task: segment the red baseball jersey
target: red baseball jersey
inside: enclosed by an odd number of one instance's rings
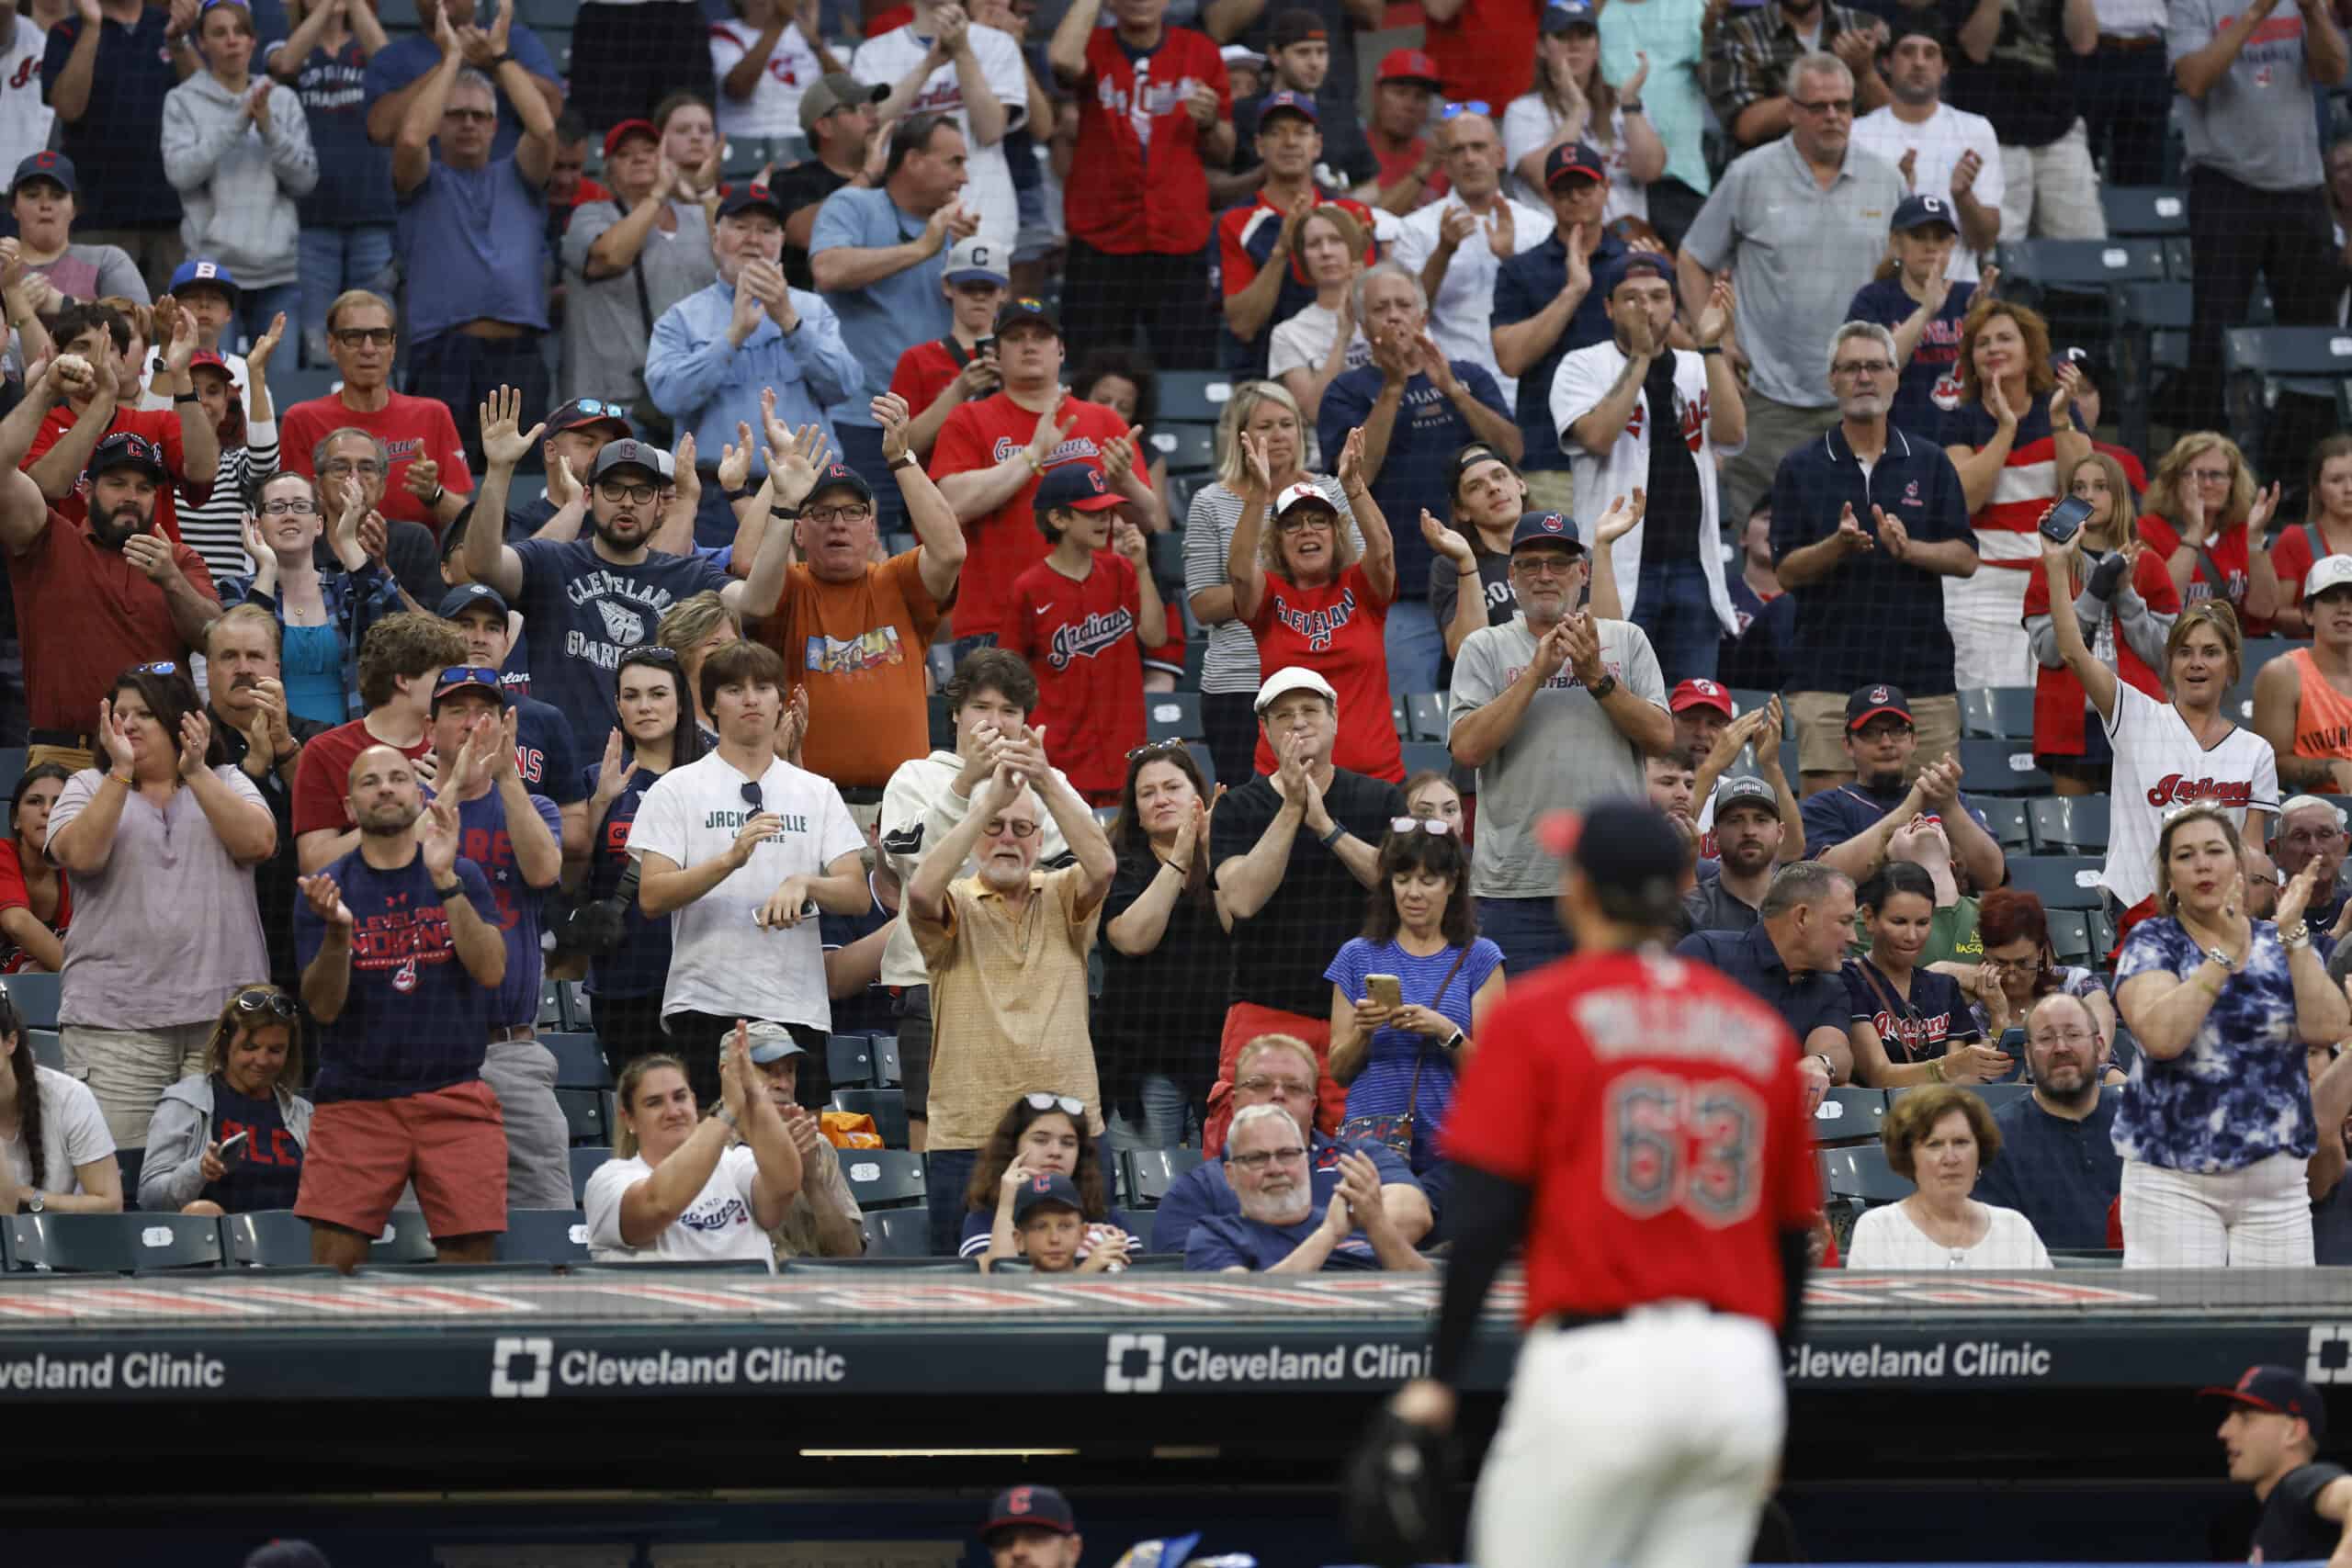
[[[906,400],[910,416],[921,416],[960,373],[961,367],[940,339],[926,339],[909,347],[899,356],[889,385],[889,391]]]
[[[1335,581],[1303,590],[1269,572],[1258,614],[1247,623],[1256,639],[1261,670],[1267,675],[1292,664],[1310,669],[1329,682],[1339,698],[1338,729],[1331,761],[1340,768],[1399,784],[1406,778],[1390,699],[1384,626],[1389,601],[1377,597],[1361,563],[1348,568]],[[1261,728],[1252,763],[1260,774],[1272,775],[1277,763]]]
[[[1600,1316],[1668,1300],[1690,1300],[1779,1325],[1783,1308],[1779,1233],[1812,1227],[1820,1189],[1797,1066],[1797,1042],[1775,1012],[1711,966],[1662,953],[1605,953],[1573,956],[1516,981],[1478,1029],[1478,1047],[1458,1084],[1445,1137],[1447,1156],[1534,1190],[1526,1256],[1525,1322],[1555,1314]]]
[[[952,612],[958,637],[1000,629],[1014,580],[1046,556],[1051,547],[1035,522],[1034,502],[1038,479],[1034,475],[1002,507],[965,525],[968,549]],[[936,481],[960,472],[987,469],[1013,457],[1035,435],[1039,415],[1016,404],[1008,393],[999,392],[978,401],[960,404],[946,417],[933,447],[929,470]],[[1046,455],[1046,468],[1081,460],[1101,467],[1104,444],[1125,434],[1127,426],[1107,407],[1069,397],[1061,407],[1060,419],[1074,423],[1071,434]]]
[[[1024,571],[1013,585],[998,642],[1027,660],[1038,682],[1039,696],[1029,723],[1046,726],[1049,753],[1078,791],[1094,804],[1115,804],[1124,784],[1126,753],[1145,741],[1138,579],[1130,561],[1108,549],[1095,551],[1087,580],[1076,582],[1045,560]]]
[[[1207,177],[1199,145],[1202,132],[1184,106],[1196,88],[1206,85],[1217,93],[1219,119],[1230,120],[1233,98],[1219,47],[1202,32],[1170,26],[1150,53],[1132,58],[1113,28],[1096,28],[1087,42],[1084,79],[1073,85],[1080,118],[1064,205],[1071,236],[1109,253],[1180,254],[1198,251],[1207,241],[1212,222]]]
[[[2079,679],[2063,663],[2055,668],[2037,666],[2033,739],[2035,753],[2064,757],[2084,756],[2087,728],[2098,721],[2086,717],[2086,697]],[[2096,629],[2093,653],[2124,680],[2159,701],[2165,700],[2161,679],[2118,634],[2111,615]],[[2169,617],[2179,614],[2179,597],[2162,556],[2143,550],[2132,567],[2133,588],[2154,613]],[[2027,620],[2052,614],[2046,576],[2038,560],[2029,574],[2022,615]],[[2072,579],[2079,593],[2084,574],[2078,569]]]

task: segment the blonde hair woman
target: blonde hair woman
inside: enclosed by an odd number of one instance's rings
[[[2226,435],[2206,430],[2180,436],[2157,464],[2143,501],[2141,532],[2145,544],[2165,561],[2185,606],[2215,598],[2228,603],[2250,635],[2264,634],[2281,599],[2274,566],[2261,538],[2280,498],[2278,485],[2262,491],[2240,448]]]

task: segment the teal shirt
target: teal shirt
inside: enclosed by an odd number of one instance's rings
[[[1713,186],[1701,141],[1706,120],[1701,25],[1705,0],[1619,0],[1601,10],[1599,26],[1602,77],[1613,84],[1626,83],[1641,67],[1636,53],[1646,53],[1651,70],[1640,96],[1649,122],[1662,141],[1668,155],[1664,176],[1681,182],[1703,197]]]

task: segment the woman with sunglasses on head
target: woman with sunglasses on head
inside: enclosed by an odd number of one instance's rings
[[[1103,981],[1091,1023],[1113,1135],[1131,1146],[1158,1149],[1195,1142],[1214,1081],[1227,1007],[1232,945],[1210,886],[1208,825],[1211,799],[1195,761],[1180,740],[1151,743],[1131,751],[1110,839],[1118,863],[1102,911]]]
[[[59,763],[40,763],[25,772],[11,797],[8,835],[0,840],[0,975],[33,970],[59,973],[63,965],[63,940],[71,925],[72,899],[68,877],[45,854],[51,812],[72,773]]]
[[[1476,1015],[1500,998],[1505,985],[1500,947],[1476,933],[1476,917],[1468,889],[1469,858],[1457,832],[1439,818],[1396,818],[1382,843],[1363,933],[1343,945],[1324,974],[1332,982],[1330,1076],[1349,1089],[1341,1137],[1374,1140],[1405,1156],[1426,1189],[1442,1171],[1439,1145],[1459,1071],[1476,1047],[1470,1032]]]
[[[564,886],[605,906],[605,932],[590,953],[586,989],[594,1000],[594,1027],[609,1068],[616,1078],[633,1058],[668,1048],[661,1022],[662,1001],[672,954],[672,921],[667,916],[649,919],[639,904],[637,865],[626,851],[629,829],[645,792],[673,769],[700,759],[705,739],[687,702],[678,656],[666,647],[646,646],[624,653],[615,677],[620,727],[609,732],[600,761],[582,770],[588,798],[562,807]]]
[[[118,1213],[124,1207],[116,1146],[96,1099],[86,1086],[66,1073],[38,1065],[23,1018],[5,991],[0,991],[0,1216],[29,1213]]]
[[[1022,1256],[1014,1235],[1013,1206],[1018,1190],[1030,1178],[1052,1172],[1069,1177],[1078,1186],[1087,1231],[1079,1256],[1087,1258],[1097,1247],[1113,1246],[1130,1256],[1141,1255],[1147,1229],[1137,1219],[1110,1203],[1106,1161],[1088,1131],[1084,1101],[1073,1096],[1032,1091],[1014,1100],[979,1150],[967,1193],[967,1207],[957,1256],[981,1258],[984,1269],[991,1262]]]
[[[292,996],[269,985],[243,988],[224,1006],[205,1050],[206,1069],[170,1086],[156,1109],[140,1176],[138,1201],[141,1210],[215,1215],[294,1208],[313,1107],[292,1088],[302,1079],[300,1011]]]
[[[341,570],[321,570],[314,551],[328,521],[322,486],[303,473],[276,473],[262,483],[245,524],[245,549],[256,564],[253,574],[225,578],[220,585],[223,610],[249,602],[270,610],[279,622],[281,681],[288,714],[332,727],[359,716],[365,710],[358,693],[357,654],[367,633],[379,620],[403,608],[397,582],[360,543],[359,528],[368,513],[361,486],[345,480],[328,541]]]
[[[75,921],[65,941],[60,1019],[66,1068],[90,1086],[119,1146],[142,1147],[155,1102],[169,1085],[204,1067],[204,1053],[221,1005],[269,965],[255,900],[253,866],[273,854],[278,839],[270,807],[243,770],[225,761],[220,741],[185,673],[173,663],[132,667],[117,677],[96,718],[107,765],[74,774],[51,812],[47,855],[74,879]]]

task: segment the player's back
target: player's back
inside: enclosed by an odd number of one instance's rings
[[[1451,1156],[1533,1189],[1526,1261],[1528,1322],[1554,1314],[1604,1316],[1653,1302],[1690,1301],[1777,1324],[1783,1309],[1778,1233],[1808,1225],[1820,1200],[1792,1034],[1774,1012],[1712,967],[1657,951],[1574,956],[1511,987],[1486,1021],[1447,1119]]]

